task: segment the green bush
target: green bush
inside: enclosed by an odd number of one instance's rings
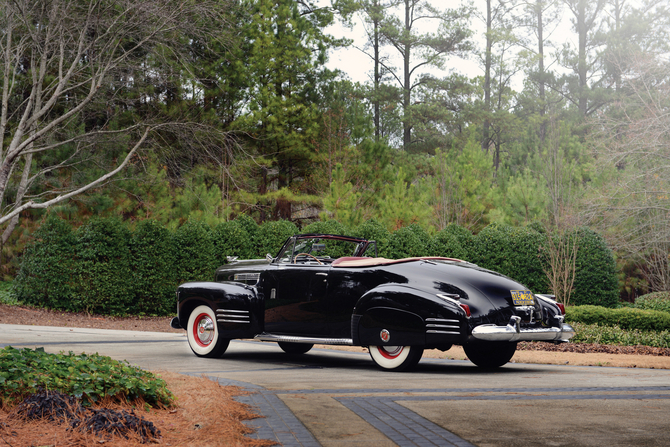
[[[501,273],[523,284],[530,289],[540,293],[549,291],[549,285],[544,269],[544,261],[540,253],[540,247],[544,242],[545,236],[529,228],[521,227],[512,227],[495,223],[486,227],[474,238],[470,261],[475,263],[482,267]]]
[[[77,260],[74,271],[75,284],[69,301],[61,304],[58,308],[95,313],[105,313],[115,315],[122,315],[130,313],[133,305],[132,280],[132,272],[130,262],[130,230],[117,218],[93,218],[85,225],[79,228],[77,232]]]
[[[242,224],[237,220],[219,223],[213,230],[212,238],[214,246],[214,252],[217,264],[220,265],[227,263],[227,256],[235,256],[241,259],[250,259],[254,257],[254,253],[253,242]]]
[[[164,380],[156,377],[150,372],[144,371],[125,362],[116,361],[106,356],[81,354],[48,354],[41,347],[35,350],[6,347],[0,350],[0,403],[19,401],[42,388],[52,391],[56,391],[79,398],[85,403],[95,402],[105,397],[109,397],[118,402],[130,402],[140,399],[152,406],[170,406],[174,399]]]
[[[385,248],[381,254],[385,257],[392,259],[398,259],[412,257],[426,256],[428,252],[429,244],[431,240],[427,232],[417,224],[410,224],[412,225],[400,228],[392,233]]]
[[[34,233],[32,242],[28,243],[23,253],[21,265],[17,276],[12,284],[12,294],[17,300],[27,304],[67,310],[72,310],[70,304],[73,288],[73,272],[75,264],[75,248],[77,239],[70,225],[54,214],[49,214],[43,223]]]
[[[626,329],[649,330],[659,331],[670,330],[670,313],[651,310],[644,310],[632,308],[623,308],[613,309],[600,306],[584,305],[582,306],[570,306],[566,308],[566,321],[588,324],[597,324],[603,326],[617,326]]]
[[[374,219],[371,219],[359,225],[352,233],[352,236],[362,238],[376,242],[378,253],[381,257],[381,253],[385,252],[389,240],[391,235],[387,228],[382,224]],[[372,257],[375,253],[369,252],[365,255]]]
[[[651,310],[661,311],[670,313],[670,292],[656,292],[645,295],[639,297],[634,301],[633,307],[638,309]]]
[[[273,256],[277,255],[284,242],[290,237],[298,233],[298,229],[292,222],[284,220],[278,221],[268,221],[259,226],[256,238],[256,252],[259,258],[263,258],[268,254]]]
[[[134,231],[117,219],[94,219],[74,233],[67,223],[55,216],[48,216],[24,252],[20,271],[12,286],[11,299],[35,305],[66,310],[116,314],[138,313],[161,314],[174,312],[174,287],[184,281],[212,280],[214,270],[225,262],[225,256],[237,256],[243,259],[264,257],[266,253],[275,254],[286,239],[297,232],[295,225],[287,221],[267,222],[259,227],[251,217],[242,215],[230,222],[221,223],[213,229],[201,221],[189,220],[172,233],[151,221],[140,222]],[[466,228],[451,224],[431,238],[418,224],[402,228],[391,234],[383,225],[371,219],[350,232],[336,221],[318,222],[306,227],[302,232],[351,234],[377,241],[380,256],[395,258],[436,255],[461,258],[509,276],[537,292],[549,291],[539,248],[547,236],[530,228],[515,228],[492,224],[474,237]],[[609,306],[616,304],[617,282],[612,254],[598,235],[587,230],[579,230],[580,241],[573,303],[584,302]]]
[[[616,325],[612,326],[604,326],[596,324],[587,324],[574,322],[572,324],[577,334],[570,341],[574,343],[593,343],[611,345],[634,346],[640,345],[664,348],[670,348],[670,331],[666,330],[658,331],[654,331],[635,329],[624,329]]]
[[[571,304],[578,305],[595,305],[609,307],[616,307],[619,300],[618,283],[616,272],[616,265],[613,253],[607,246],[603,238],[596,233],[588,229],[581,229],[577,232],[578,240],[578,248],[576,260],[576,271],[574,285],[574,291],[571,297]]]
[[[197,220],[189,220],[176,230],[172,238],[173,243],[175,280],[178,285],[188,281],[209,281],[213,280],[215,270],[218,266],[215,254],[211,227],[202,222]]]
[[[428,250],[428,254],[432,256],[438,256],[455,258],[463,260],[468,260],[469,254],[466,248],[461,245],[461,239],[458,234],[454,230],[455,224],[454,226],[450,226],[436,233],[429,244]]]
[[[265,256],[265,253],[259,253],[255,251],[257,246],[257,237],[259,226],[252,217],[242,214],[235,218],[235,222],[239,223],[248,236],[251,244],[251,250],[249,254],[246,258],[249,259],[257,258]],[[234,256],[238,256],[242,257],[242,254],[233,254]]]
[[[172,242],[170,233],[164,226],[153,220],[145,220],[138,223],[130,242],[130,263],[132,275],[132,293],[133,297],[128,306],[132,314],[155,314],[162,315],[169,314],[175,311],[176,305],[174,298],[174,292],[178,284],[177,283],[172,261],[174,257]]]
[[[342,224],[335,220],[329,220],[325,221],[320,221],[314,222],[304,227],[300,232],[302,234],[326,234],[345,235],[349,235],[350,231]]]
[[[0,281],[0,304],[15,305],[19,304],[19,303],[12,291],[12,287],[13,281]]]

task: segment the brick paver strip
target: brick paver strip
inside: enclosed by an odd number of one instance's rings
[[[670,399],[670,386],[611,387],[529,388],[511,389],[507,388],[415,389],[316,389],[294,390],[269,390],[257,385],[209,376],[224,386],[233,384],[251,393],[237,397],[238,401],[248,404],[264,417],[244,422],[255,431],[251,438],[275,440],[285,447],[317,447],[321,445],[278,396],[282,394],[324,394],[329,395],[377,429],[400,447],[442,446],[447,447],[474,447],[472,444],[399,404],[400,401],[496,400],[631,399]],[[472,396],[473,392],[490,394]]]

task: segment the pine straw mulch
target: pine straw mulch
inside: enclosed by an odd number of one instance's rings
[[[152,423],[160,432],[159,437],[152,439],[147,443],[169,446],[188,446],[219,445],[249,447],[262,447],[276,445],[274,441],[254,439],[244,436],[254,431],[241,422],[259,417],[246,405],[238,402],[233,398],[246,392],[237,387],[224,386],[204,377],[195,377],[166,372],[157,374],[167,382],[168,387],[177,398],[175,407],[171,408],[145,410],[141,402],[123,405],[108,403],[94,407],[130,413],[141,419]],[[43,420],[27,420],[17,414],[17,406],[10,408],[5,406],[0,409],[0,446],[19,447],[37,446],[46,447],[71,446],[75,447],[112,446],[124,447],[144,445],[139,434],[129,434],[127,439],[121,436],[97,435],[70,429],[70,421],[54,422]]]

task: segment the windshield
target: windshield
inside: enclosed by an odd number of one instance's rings
[[[284,246],[276,258],[276,262],[283,263],[310,262],[318,260],[324,262],[329,262],[340,257],[351,256],[362,256],[362,251],[371,245],[366,241],[339,239],[319,237],[300,237],[290,239]]]

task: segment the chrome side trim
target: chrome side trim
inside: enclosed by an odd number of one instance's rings
[[[446,319],[430,318],[426,318],[425,322],[435,323],[439,323],[446,324],[450,323],[459,324],[459,320],[451,319]]]
[[[235,323],[250,324],[250,318],[249,311],[244,310],[222,309],[217,309],[216,312],[217,322],[231,323]]]
[[[430,318],[426,318],[426,333],[439,334],[460,335],[460,324],[459,320],[451,319]]]
[[[507,326],[497,326],[493,324],[487,324],[475,327],[472,331],[472,337],[478,340],[493,341],[506,341],[510,342],[519,341],[546,341],[567,342],[575,335],[575,331],[568,323],[560,323],[560,327],[538,328],[525,329],[520,327],[520,318],[516,316],[512,316]]]
[[[346,345],[353,346],[353,339],[347,339],[323,338],[279,335],[264,333],[255,336],[254,339],[259,341],[274,342],[301,343],[321,344],[332,345]]]

